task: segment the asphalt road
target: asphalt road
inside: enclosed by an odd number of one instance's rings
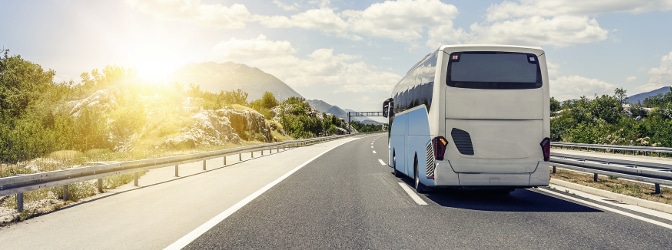
[[[422,195],[404,190],[412,180],[395,178],[387,165],[387,141],[385,133],[358,138],[352,138],[290,150],[238,163],[219,169],[202,172],[200,163],[193,164],[193,176],[178,178],[171,177],[172,169],[165,169],[168,180],[103,197],[42,216],[0,230],[0,249],[158,249],[184,246],[188,249],[480,249],[488,248],[509,249],[666,249],[672,246],[672,229],[613,212],[619,208],[602,202],[595,206],[568,199],[567,194],[540,189],[518,190],[505,197],[485,193],[440,191]],[[640,213],[636,215],[668,223],[672,222]],[[216,159],[208,165],[216,165],[222,159]]]
[[[381,165],[378,159],[387,160],[387,142],[384,134],[354,141],[339,147],[312,162],[221,222],[189,244],[188,249],[390,249],[481,249],[485,248],[514,249],[666,249],[672,246],[672,230],[633,218],[575,203],[538,190],[517,190],[506,197],[477,192],[451,192],[441,191],[419,196],[428,205],[420,205],[412,200],[399,183],[407,186],[411,180],[394,178],[389,167]]]

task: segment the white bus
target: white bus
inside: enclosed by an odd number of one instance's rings
[[[541,48],[497,45],[444,45],[418,62],[394,88],[391,98],[382,103],[384,116],[389,118],[390,127],[388,131],[389,163],[397,177],[405,175],[414,179],[414,186],[418,192],[424,192],[433,187],[494,188],[508,192],[516,188],[545,186],[549,184],[550,131],[549,86],[545,54]]]

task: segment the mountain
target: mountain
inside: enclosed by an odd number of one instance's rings
[[[342,119],[347,120],[347,111],[344,110],[337,106],[332,105],[321,100],[317,100],[316,99],[312,100],[307,100],[306,102],[314,108],[319,111],[323,113],[327,113],[332,114]]]
[[[261,98],[266,91],[271,91],[280,102],[292,96],[299,97],[303,97],[286,84],[274,76],[263,71],[258,68],[232,62],[219,63],[209,62],[188,64],[180,68],[171,76],[171,80],[183,83],[192,83],[200,85],[201,90],[217,93],[221,91],[233,91],[237,89],[241,89],[248,94],[248,101],[252,101]]]
[[[627,98],[627,102],[634,104],[639,103],[644,101],[644,99],[661,94],[661,95],[669,92],[672,90],[672,86],[666,86],[655,90],[648,92],[638,94],[631,96]]]
[[[319,111],[325,113],[331,108],[334,107],[334,106],[321,100],[314,99],[312,100],[306,100],[307,103],[314,108]]]

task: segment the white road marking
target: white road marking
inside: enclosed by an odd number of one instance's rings
[[[376,154],[376,151],[375,150],[371,151],[374,153],[372,154]]]
[[[378,159],[379,163],[384,166],[388,165],[381,159]]]
[[[402,182],[399,182],[399,184],[404,190],[411,198],[411,199],[419,205],[428,205],[424,200],[417,195],[409,186]]]
[[[277,179],[258,190],[250,195],[201,225],[178,240],[164,249],[181,249],[185,247],[203,234],[208,231],[221,222],[253,200],[276,185],[316,159],[320,157],[338,146],[336,146],[319,154],[293,169]],[[341,143],[340,145],[350,142],[350,140]]]
[[[374,147],[372,144],[371,148],[373,149]]]
[[[622,211],[605,206],[590,202],[562,194],[550,191],[543,189],[536,189],[536,190],[557,196],[570,200],[576,203],[580,203],[585,204],[590,206],[604,211],[608,211],[612,212],[626,216],[639,220],[657,225],[665,228],[672,229],[672,225],[661,222],[640,216]]]

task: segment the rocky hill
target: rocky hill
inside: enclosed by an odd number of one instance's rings
[[[261,98],[265,91],[271,91],[280,102],[290,97],[302,97],[301,95],[276,77],[257,68],[232,62],[221,63],[209,62],[187,64],[180,68],[171,76],[171,80],[187,84],[192,83],[200,85],[202,90],[217,93],[221,91],[233,91],[237,89],[241,89],[248,94],[248,101],[255,100]]]

